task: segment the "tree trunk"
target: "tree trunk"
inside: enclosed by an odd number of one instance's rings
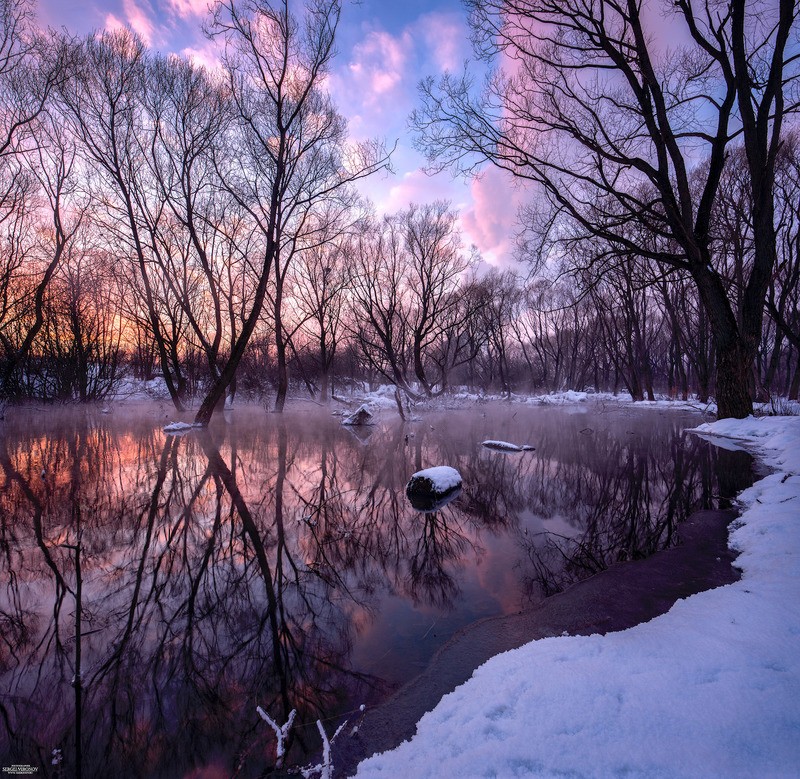
[[[0,377],[0,397],[8,397],[10,393],[11,380],[16,370],[27,357],[32,345],[41,329],[44,323],[44,295],[60,261],[66,243],[65,239],[59,236],[53,257],[36,289],[34,297],[34,321],[19,349],[9,357]]]
[[[753,414],[752,401],[749,390],[758,337],[750,348],[743,332],[747,327],[740,328],[721,279],[716,273],[709,272],[710,258],[706,253],[702,253],[700,262],[691,270],[705,310],[711,325],[710,329],[716,357],[716,377],[715,392],[718,418],[744,418]]]
[[[413,342],[413,351],[414,369],[415,375],[424,391],[427,396],[431,396],[432,392],[426,377],[424,367],[422,356],[422,337],[416,333]]]
[[[195,417],[195,424],[207,426],[220,401],[225,395],[227,389],[233,381],[240,362],[261,314],[266,293],[266,289],[270,266],[274,258],[275,244],[273,240],[268,239],[260,280],[255,293],[251,311],[231,349],[231,353],[217,379],[214,380]]]
[[[320,322],[320,331],[321,333],[319,342],[320,352],[320,363],[321,369],[319,395],[322,403],[327,403],[329,399],[329,380],[330,362],[324,328]]]
[[[278,377],[276,398],[273,411],[278,414],[283,412],[288,391],[288,373],[286,355],[286,344],[282,337],[278,335],[276,341],[277,373]]]
[[[752,400],[748,389],[753,369],[753,356],[738,339],[732,343],[723,345],[717,344],[716,379],[716,397],[718,410],[717,415],[719,419],[728,418],[744,418],[753,414]]]
[[[800,396],[800,361],[798,361],[789,390],[788,395],[788,400],[798,400]]]

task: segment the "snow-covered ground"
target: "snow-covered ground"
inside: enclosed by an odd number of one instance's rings
[[[689,409],[715,415],[717,409],[715,402],[701,402],[695,397],[685,400],[672,399],[664,395],[658,395],[655,401],[633,401],[629,393],[619,393],[566,390],[535,395],[512,394],[510,398],[499,394],[471,391],[466,387],[454,387],[444,395],[418,401],[411,404],[420,411],[462,408],[493,402],[507,402],[530,405],[548,405],[571,406],[591,403],[602,406],[626,405],[633,404],[638,408],[655,407],[662,409],[685,410]],[[126,377],[117,386],[115,394],[107,400],[115,405],[134,402],[158,400],[169,402],[169,395],[164,380],[160,377],[147,381]],[[336,396],[346,402],[352,409],[362,404],[373,414],[397,414],[396,388],[392,385],[382,385],[373,391],[353,392]],[[800,415],[800,402],[778,398],[770,403],[755,404],[754,408],[757,414],[787,414]],[[298,393],[289,395],[288,406],[310,403],[304,389],[298,388]],[[346,415],[339,408],[336,413]],[[246,399],[241,399],[240,403],[247,403]]]
[[[413,405],[420,410],[462,408],[484,403],[507,402],[529,405],[545,405],[571,406],[583,404],[608,405],[632,405],[638,408],[650,408],[699,411],[711,415],[716,414],[717,408],[715,401],[701,402],[695,397],[684,400],[670,398],[665,395],[657,395],[654,401],[633,401],[629,393],[592,392],[568,390],[535,395],[513,394],[508,399],[504,395],[469,391],[467,387],[454,388],[445,395],[419,401]],[[372,392],[355,393],[351,397],[353,402],[366,404],[371,410],[396,412],[395,387],[384,385]],[[780,414],[800,415],[800,402],[777,397],[773,402],[753,404],[755,412],[760,415]]]
[[[742,512],[730,537],[744,575],[739,582],[679,601],[667,614],[631,629],[602,636],[548,638],[493,658],[474,673],[472,679],[447,696],[419,722],[416,737],[394,750],[368,759],[360,764],[357,777],[569,777],[800,777],[800,417],[765,417],[720,421],[699,426],[701,434],[738,440],[775,471],[739,496]]]

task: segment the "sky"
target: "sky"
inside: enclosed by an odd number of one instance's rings
[[[484,260],[493,265],[508,266],[512,260],[517,209],[522,196],[500,171],[488,169],[476,180],[455,179],[446,172],[432,177],[423,172],[424,158],[414,149],[407,123],[409,114],[417,104],[417,84],[423,77],[461,69],[470,52],[466,14],[460,0],[345,0],[338,35],[338,51],[330,78],[330,91],[341,113],[348,119],[351,136],[358,139],[379,137],[396,146],[392,161],[395,173],[374,177],[360,186],[380,213],[393,213],[414,204],[447,198],[461,214],[460,222],[466,246],[476,246]],[[165,53],[178,53],[206,65],[215,63],[215,47],[202,33],[202,25],[208,16],[208,0],[39,0],[38,12],[41,25],[66,29],[75,35],[128,24],[150,47]]]

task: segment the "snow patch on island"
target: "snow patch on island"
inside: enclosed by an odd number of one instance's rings
[[[361,405],[354,413],[342,419],[342,425],[349,426],[357,426],[374,424],[374,415],[368,408],[366,405]]]
[[[163,431],[169,433],[184,433],[197,428],[202,427],[202,425],[182,422],[173,422],[163,426]]]

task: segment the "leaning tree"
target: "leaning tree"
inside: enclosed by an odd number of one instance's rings
[[[196,414],[196,423],[206,425],[231,382],[263,311],[272,279],[272,298],[278,348],[284,346],[281,313],[287,261],[305,245],[314,246],[325,231],[317,219],[322,212],[331,212],[331,201],[350,202],[350,184],[383,168],[389,162],[381,144],[348,142],[346,122],[337,111],[324,85],[335,50],[334,44],[341,11],[341,0],[309,0],[305,3],[264,0],[221,0],[215,7],[209,33],[224,40],[223,62],[237,120],[231,143],[230,163],[222,173],[227,191],[255,225],[262,239],[259,256],[250,258],[257,279],[248,312],[226,359]],[[279,388],[276,410],[281,410],[286,388],[285,377]]]

